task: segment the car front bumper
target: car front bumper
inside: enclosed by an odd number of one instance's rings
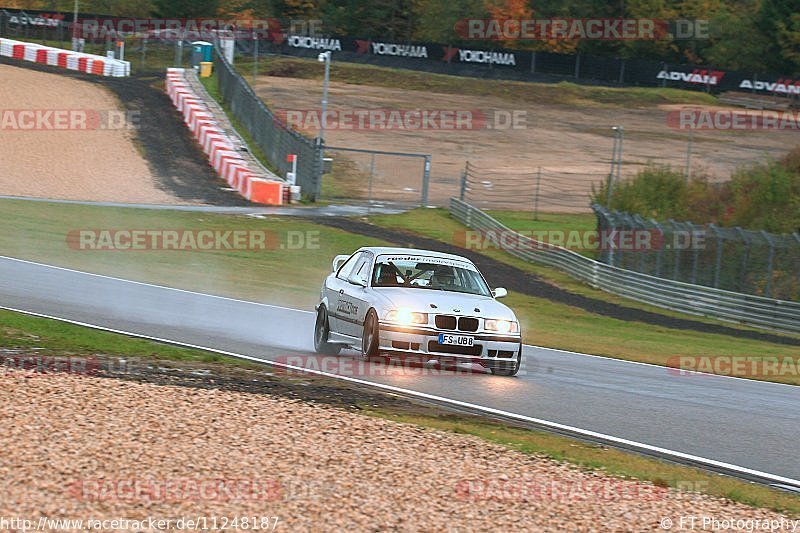
[[[421,361],[434,360],[454,362],[471,362],[487,365],[493,362],[514,361],[520,349],[521,339],[519,334],[502,334],[487,332],[470,332],[443,330],[428,327],[412,326],[401,326],[392,323],[380,322],[380,352],[401,358]],[[466,335],[474,338],[473,346],[442,345],[438,342],[440,333],[456,335]]]

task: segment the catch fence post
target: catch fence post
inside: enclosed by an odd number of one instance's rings
[[[766,278],[765,293],[765,297],[771,297],[773,270],[775,246],[773,239],[765,230],[761,230],[762,235],[769,245],[769,252],[768,257]]]
[[[375,167],[375,154],[373,153],[370,160],[370,174],[368,188],[368,201],[370,207],[372,203],[372,198],[373,182]]]
[[[255,88],[257,82],[258,68],[259,43],[257,36],[257,33],[254,29],[253,33],[254,49],[253,79],[253,87]]]
[[[466,167],[462,170],[460,180],[460,185],[459,200],[463,202],[465,197],[466,185],[466,180],[467,172]]]
[[[422,195],[422,206],[425,207],[428,205],[429,185],[430,178],[431,160],[431,155],[426,155],[424,159],[424,170],[423,174]]]
[[[721,263],[724,244],[724,240],[718,228],[713,224],[709,224],[709,227],[714,234],[716,243],[716,247],[715,268],[713,286],[715,288],[719,288],[719,285],[721,273]]]
[[[538,167],[534,197],[534,220],[539,221],[538,214],[538,210],[540,190],[541,176],[542,168]]]

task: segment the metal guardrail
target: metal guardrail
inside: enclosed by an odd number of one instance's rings
[[[450,203],[450,214],[470,228],[485,232],[482,238],[500,246],[503,236],[513,234],[513,246],[506,247],[506,251],[524,260],[554,267],[596,288],[654,306],[676,311],[791,333],[800,334],[800,302],[786,301],[739,293],[660,278],[620,268],[596,261],[567,249],[536,241],[513,231],[481,210],[452,197]]]

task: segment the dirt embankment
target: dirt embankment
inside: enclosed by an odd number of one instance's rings
[[[432,154],[430,199],[439,206],[459,193],[459,176],[467,160],[497,181],[503,178],[531,181],[540,166],[560,190],[588,195],[592,185],[604,179],[610,170],[613,140],[612,125],[622,125],[624,130],[622,177],[633,175],[650,161],[683,169],[686,163],[689,136],[687,130],[676,129],[667,119],[684,106],[678,105],[654,105],[650,107],[626,107],[596,104],[574,105],[537,104],[510,97],[462,95],[455,87],[452,94],[331,82],[328,109],[338,113],[326,131],[326,143],[332,146]],[[692,168],[695,173],[706,172],[716,179],[727,179],[736,166],[763,160],[765,156],[779,157],[797,141],[797,131],[725,131],[701,130],[694,134],[691,153]],[[295,124],[311,136],[316,136],[322,84],[317,80],[261,76],[256,87],[257,94],[276,110],[294,111]],[[475,119],[469,128],[421,128],[411,129],[354,127],[358,120],[338,128],[336,120],[362,110],[405,111],[470,111]],[[377,157],[377,171],[387,174],[385,179],[399,181],[393,194],[382,199],[396,198],[405,185],[417,186],[419,167],[413,161]],[[342,152],[343,157],[353,158],[362,166],[362,175],[369,172],[370,158]],[[539,209],[562,211],[561,204],[549,205],[545,202]]]
[[[4,121],[0,129],[0,159],[3,163],[0,179],[0,195],[23,196],[76,200],[163,204],[253,205],[228,187],[215,173],[164,91],[160,78],[151,74],[126,78],[104,78],[32,64],[21,66],[6,58],[0,58],[0,98]],[[29,128],[31,113],[40,122]],[[66,115],[66,125],[57,122]]]
[[[126,118],[120,112],[120,105],[111,93],[99,86],[68,77],[0,64],[0,78],[3,106],[3,121],[0,145],[0,159],[4,161],[3,171],[0,175],[0,194],[83,200],[171,203],[175,200],[158,187],[145,159],[137,150],[130,130],[120,123],[118,130],[106,121]]]

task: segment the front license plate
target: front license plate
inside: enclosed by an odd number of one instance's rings
[[[474,342],[474,337],[465,335],[439,334],[439,344],[446,345],[473,346]]]

